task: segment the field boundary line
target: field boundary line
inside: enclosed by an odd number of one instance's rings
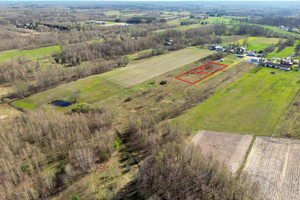
[[[198,85],[204,82],[217,75],[221,72],[222,72],[232,67],[241,62],[245,60],[247,58],[243,58],[243,59],[238,60],[233,63],[229,65],[227,65],[229,66],[225,68],[221,71],[218,71],[218,72],[214,74],[209,77],[208,77],[205,79],[194,85]]]
[[[251,142],[247,152],[244,159],[242,164],[240,168],[237,172],[237,174],[236,178],[239,179],[242,173],[246,163],[249,155],[251,151],[253,146],[256,139],[256,135],[253,135],[253,138]]]

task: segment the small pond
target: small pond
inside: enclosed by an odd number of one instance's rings
[[[59,107],[67,107],[73,104],[71,103],[66,101],[60,100],[54,100],[56,101],[52,101],[51,104]]]

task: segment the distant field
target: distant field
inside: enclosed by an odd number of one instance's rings
[[[36,94],[24,99],[14,102],[13,105],[20,108],[25,108],[32,109],[47,105],[54,100],[63,100],[68,101],[76,93],[78,97],[78,102],[85,102],[92,103],[98,100],[106,98],[115,94],[125,89],[126,88],[161,74],[189,63],[193,62],[214,52],[195,49],[184,49],[163,55],[139,61],[134,64],[130,64],[126,67],[122,68],[99,75],[86,78],[72,83],[66,84],[50,90]]]
[[[266,199],[279,200],[292,200],[300,199],[300,194],[299,179],[300,173],[299,169],[300,161],[300,156],[299,152],[300,148],[300,141],[298,140],[285,139],[275,138],[261,137],[257,137],[249,155],[243,171],[247,173],[252,181],[259,184],[263,194]]]
[[[122,13],[120,11],[107,11],[103,13],[106,15],[116,15],[118,16]]]
[[[20,51],[16,50],[13,50],[0,52],[0,62],[3,62],[11,60],[12,57],[23,56],[28,56],[30,59],[35,60],[44,56],[44,55],[48,56],[52,54],[51,53],[60,51],[60,46],[56,45],[58,46],[51,46],[37,49]]]
[[[279,42],[279,38],[274,38],[258,37],[254,37],[236,36],[224,36],[226,37],[222,37],[223,43],[222,43],[223,45],[230,44],[239,43],[237,44],[243,45],[244,41],[245,41],[250,44],[249,45],[247,48],[249,50],[259,51],[262,50],[268,46],[272,44],[276,44]],[[283,40],[284,42],[284,39]]]
[[[251,45],[247,47],[248,50],[261,51],[272,44],[277,44],[279,42],[279,38],[273,38],[257,37],[248,37],[248,43]],[[242,44],[243,44],[243,40],[239,40],[239,43]]]
[[[222,38],[222,43],[223,41],[222,45],[224,45],[232,43],[236,41],[242,40],[241,41],[247,36],[234,35],[232,36],[224,36],[220,37]]]
[[[214,95],[193,109],[178,118],[177,121],[192,129],[194,133],[199,130],[205,130],[236,133],[243,133],[261,135],[271,135],[273,132],[276,124],[291,102],[300,88],[300,84],[298,83],[300,76],[299,74],[290,72],[281,72],[281,71],[264,68],[255,74],[249,73],[239,79],[224,89]],[[275,71],[276,74],[270,74],[271,71]]]
[[[267,58],[272,59],[270,58],[276,57],[285,58],[289,56],[293,53],[295,52],[295,48],[297,45],[298,43],[299,45],[299,40],[297,40],[297,43],[296,41],[294,46],[289,46],[287,47],[283,50],[279,52],[277,52],[277,50],[278,48],[275,49],[274,52],[270,53],[268,53]]]

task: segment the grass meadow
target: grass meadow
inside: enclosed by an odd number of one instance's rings
[[[51,107],[50,103],[55,100],[62,100],[71,102],[77,99],[77,102],[81,103],[82,102],[93,103],[98,100],[111,96],[125,89],[125,88],[117,83],[110,81],[108,81],[98,76],[93,76],[77,81],[59,86],[53,89],[48,90],[40,93],[35,94],[29,97],[12,103],[15,107],[26,109],[33,109],[43,107],[41,108]]]
[[[0,53],[0,62],[5,62],[10,60],[14,57],[21,56],[28,56],[30,59],[35,60],[44,56],[48,56],[52,54],[54,52],[59,52],[60,50],[60,46],[56,45],[57,46],[51,46],[37,49],[29,50],[22,50],[24,51],[14,50],[4,51]]]
[[[225,132],[240,133],[256,135],[272,135],[275,127],[278,121],[289,105],[297,93],[300,87],[299,80],[300,76],[299,73],[276,71],[274,75],[269,73],[275,70],[264,68],[255,74],[249,73],[215,94],[205,101],[178,118],[175,120],[181,123],[187,128],[191,128],[193,132],[197,132],[199,130],[205,130]]]

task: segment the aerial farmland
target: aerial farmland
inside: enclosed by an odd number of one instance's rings
[[[296,200],[300,199],[300,160],[300,20],[299,13],[300,3],[296,1],[274,2],[197,1],[192,2],[178,1],[165,2],[159,1],[66,1],[58,0],[54,2],[8,0],[0,3],[0,200],[68,200],[137,200],[186,200]]]

